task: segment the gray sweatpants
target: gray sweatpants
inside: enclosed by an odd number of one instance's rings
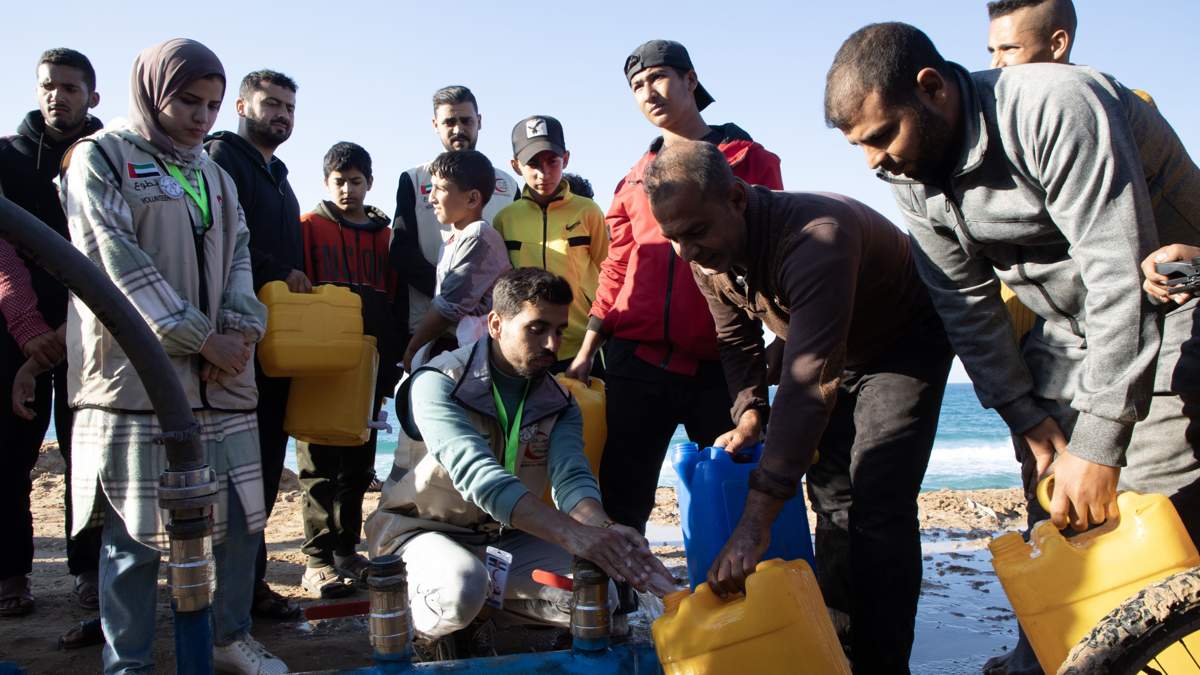
[[[398,550],[407,568],[413,627],[418,633],[431,638],[442,637],[465,627],[479,614],[490,591],[491,579],[484,562],[485,548],[465,545],[442,533],[425,532],[410,539]],[[569,626],[572,593],[538,584],[530,576],[536,568],[566,576],[570,575],[573,557],[568,552],[554,544],[517,530],[507,530],[493,546],[512,554],[513,560],[509,570],[503,611],[521,623]],[[615,590],[610,583],[610,605],[617,599]]]

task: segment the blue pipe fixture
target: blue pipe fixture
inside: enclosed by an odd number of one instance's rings
[[[399,675],[429,673],[487,673],[493,675],[525,675],[535,673],[556,673],[572,675],[630,674],[647,675],[663,673],[652,644],[610,645],[610,619],[608,597],[608,577],[593,563],[577,558],[573,572],[573,596],[571,626],[573,645],[572,650],[415,664],[412,660],[411,639],[412,633],[407,594],[406,570],[401,559],[394,555],[377,558],[371,562],[368,584],[371,595],[369,625],[375,665],[365,668],[340,672],[357,675]]]
[[[197,425],[185,394],[162,347],[140,315],[103,272],[62,237],[32,215],[0,195],[0,235],[66,286],[95,313],[129,358],[147,392],[163,432],[156,442],[164,446],[168,466],[159,480],[159,505],[171,513],[167,528],[170,544],[168,571],[175,622],[176,672],[182,675],[212,674],[211,595],[212,591],[211,512],[219,488],[214,474],[205,463]]]

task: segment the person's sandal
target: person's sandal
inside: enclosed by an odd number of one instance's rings
[[[68,650],[81,648],[89,646],[103,644],[105,641],[99,617],[88,620],[82,621],[58,638],[58,646],[60,650]]]
[[[73,593],[79,606],[85,609],[92,610],[98,610],[99,606],[99,597],[98,572],[85,572],[75,577]]]
[[[330,565],[317,568],[307,568],[303,574],[301,586],[303,590],[322,599],[334,599],[347,597],[355,592],[353,586]]]
[[[370,563],[363,555],[356,553],[352,555],[345,557],[335,555],[335,564],[334,568],[337,573],[352,580],[355,584],[366,584]]]
[[[22,575],[0,580],[0,617],[18,617],[28,615],[33,611],[35,603],[31,592],[30,581],[27,575]]]
[[[266,581],[256,583],[254,597],[251,609],[251,614],[258,618],[282,621],[300,620],[303,612],[301,608],[291,604],[287,598],[272,590]]]

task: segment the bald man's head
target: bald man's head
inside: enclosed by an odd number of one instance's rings
[[[674,249],[685,261],[696,264],[705,274],[722,273],[743,262],[746,242],[744,213],[746,201],[745,186],[735,179],[724,155],[715,145],[701,141],[679,141],[663,148],[645,171],[643,185],[655,217],[664,236],[671,241]]]
[[[1044,62],[1069,63],[1077,27],[1077,18],[1072,0],[1000,0],[987,3],[990,20],[988,42],[988,50],[991,55],[991,66],[997,67]]]

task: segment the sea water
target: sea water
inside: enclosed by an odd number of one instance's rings
[[[1019,467],[1015,460],[1007,428],[996,413],[981,406],[970,384],[949,384],[944,398],[937,436],[922,488],[927,491],[944,488],[965,489],[1019,487]],[[390,473],[396,441],[395,429],[391,432],[379,432],[375,468],[381,481]],[[659,479],[659,486],[675,486],[676,477],[667,456],[664,460]],[[295,472],[296,466],[294,442],[289,442],[286,465]],[[679,426],[670,443],[688,440],[685,429]],[[390,416],[395,428],[394,410]],[[389,401],[388,410],[393,407]]]
[[[947,384],[934,447],[922,486],[923,490],[953,489],[1002,488],[1019,486],[1019,468],[1016,462],[1006,426],[996,413],[981,406],[970,383]],[[396,441],[396,430],[392,400],[386,407],[394,430],[379,432],[375,465],[376,474],[383,480],[390,473]],[[659,486],[674,486],[676,479],[667,456],[664,460],[659,479]],[[297,471],[294,440],[289,440],[285,464],[290,470]],[[670,443],[688,440],[685,429],[679,426]],[[55,439],[54,427],[51,421],[46,439]]]

